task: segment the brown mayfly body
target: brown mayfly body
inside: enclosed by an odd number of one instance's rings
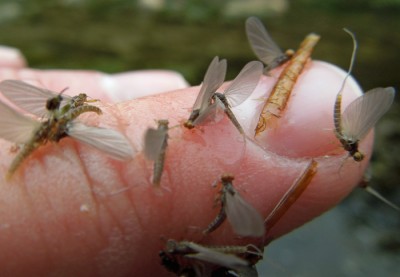
[[[169,124],[168,120],[158,120],[158,129],[148,128],[144,137],[144,153],[146,157],[150,160],[154,161],[153,173],[152,182],[155,185],[160,185],[161,178],[163,171],[166,151],[168,143],[168,124]]]
[[[253,50],[255,54],[266,66],[264,70],[264,74],[266,74],[271,70],[283,64],[289,60],[294,54],[294,50],[288,50],[284,53],[279,47],[273,40],[260,20],[256,17],[249,17],[246,21],[246,32],[250,45]]]

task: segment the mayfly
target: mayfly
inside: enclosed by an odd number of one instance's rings
[[[193,129],[198,122],[198,118],[200,114],[204,114],[211,104],[213,95],[216,91],[223,83],[225,79],[227,64],[225,59],[219,61],[219,59],[216,55],[212,61],[209,66],[207,70],[202,84],[198,95],[193,106],[192,111],[190,115],[188,120],[183,125],[189,129]]]
[[[359,142],[365,137],[378,121],[389,109],[394,99],[395,91],[393,87],[381,88],[376,88],[369,91],[358,97],[347,106],[343,113],[341,109],[342,94],[345,83],[351,72],[354,62],[355,55],[357,48],[357,43],[353,33],[344,28],[344,30],[351,35],[354,44],[352,57],[348,72],[344,80],[341,88],[336,97],[334,108],[334,118],[335,134],[341,143],[344,149],[352,156],[355,161],[362,161],[364,157],[364,154],[358,150]]]
[[[254,17],[249,17],[246,21],[246,33],[251,47],[256,55],[266,66],[264,70],[265,75],[271,70],[281,65],[290,59],[294,54],[294,50],[288,50],[284,53],[272,39],[265,28],[262,23],[258,18]]]
[[[192,114],[189,119],[185,124],[186,127],[192,128],[196,125],[206,122],[209,120],[216,122],[222,119],[222,112],[224,112],[242,135],[244,133],[243,129],[237,120],[231,109],[231,108],[239,105],[247,99],[257,86],[261,76],[263,67],[261,63],[257,61],[249,62],[232,82],[224,91],[223,93],[216,92],[223,82],[223,76],[225,76],[226,66],[219,65],[217,64],[218,58],[215,58],[207,71],[206,76],[199,94],[194,105]]]
[[[233,186],[232,182],[235,178],[229,174],[225,174],[221,176],[222,188],[220,192],[220,197],[218,200],[221,205],[220,211],[216,217],[203,232],[203,233],[207,234],[217,229],[224,221],[227,217],[235,233],[241,236],[245,236],[260,237],[264,235],[265,230],[264,225],[264,221],[261,215],[253,206],[243,199],[237,190]]]
[[[81,93],[75,96],[70,96],[59,93],[54,92],[46,89],[37,87],[19,80],[5,80],[0,83],[0,90],[5,97],[20,108],[38,117],[42,117],[48,113],[57,113],[61,114],[67,112],[67,111],[97,100],[89,100],[87,94]]]
[[[221,267],[228,269],[228,270],[222,272],[228,272],[229,269],[238,274],[243,273],[241,272],[252,273],[248,276],[254,277],[258,276],[257,272],[249,261],[247,260],[232,254],[217,250],[217,248],[203,246],[193,242],[185,241],[178,242],[174,240],[168,240],[166,249],[160,253],[163,265],[169,270],[181,276],[210,276],[217,271],[220,272]]]
[[[104,128],[92,127],[74,121],[81,113],[90,112],[102,113],[99,108],[90,105],[77,107],[72,109],[60,116],[52,116],[42,121],[39,121],[21,114],[0,101],[0,137],[9,141],[14,142],[23,146],[21,150],[14,159],[7,173],[8,180],[17,169],[22,162],[35,150],[48,142],[57,142],[63,138],[69,136],[94,147],[109,154],[113,157],[119,159],[130,159],[133,155],[133,150],[125,137],[118,132]]]
[[[167,147],[168,133],[168,124],[169,124],[168,120],[158,120],[158,129],[149,128],[146,132],[144,138],[145,145],[144,146],[144,152],[147,158],[154,161],[153,176],[152,183],[155,185],[159,185],[160,183],[163,170],[166,151]]]

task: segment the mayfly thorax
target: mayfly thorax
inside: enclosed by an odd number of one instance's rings
[[[39,117],[38,119],[26,116],[16,111],[1,101],[0,104],[0,137],[5,139],[22,145],[22,149],[14,159],[7,173],[7,178],[10,178],[20,165],[34,150],[48,142],[57,142],[61,139],[68,136],[85,143],[105,152],[118,159],[129,159],[133,156],[133,151],[130,145],[124,136],[118,132],[108,129],[96,127],[91,127],[75,121],[77,117],[86,112],[94,112],[100,115],[102,113],[101,109],[95,106],[87,104],[87,96],[83,94],[73,97],[65,97],[51,91],[35,87],[20,81],[7,80],[0,83],[0,89],[5,96],[12,102],[19,107]],[[23,96],[25,91],[27,92],[26,100]]]

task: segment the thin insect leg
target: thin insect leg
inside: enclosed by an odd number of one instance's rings
[[[271,126],[270,121],[274,118],[280,117],[284,110],[291,94],[291,92],[296,82],[298,77],[301,73],[320,37],[315,34],[310,34],[305,39],[298,50],[294,55],[293,58],[288,61],[288,65],[285,67],[265,104],[260,115],[258,124],[255,130],[255,136],[259,135],[266,130],[267,126]]]
[[[267,230],[271,230],[275,224],[279,221],[290,208],[299,198],[311,182],[313,178],[317,172],[317,167],[318,163],[316,161],[312,160],[302,174],[284,195],[278,203],[273,210],[265,220],[264,223]]]
[[[161,177],[163,172],[165,160],[167,145],[168,147],[168,124],[169,124],[168,120],[159,120],[158,123],[158,130],[161,130],[166,132],[165,138],[163,141],[158,158],[156,159],[154,163],[153,174],[153,181],[152,181],[154,185],[159,185],[161,180]]]

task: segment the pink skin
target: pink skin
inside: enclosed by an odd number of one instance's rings
[[[218,210],[212,206],[217,190],[211,186],[222,173],[231,172],[235,175],[234,185],[245,199],[251,203],[266,217],[282,196],[299,176],[312,157],[319,163],[318,172],[305,192],[284,217],[268,232],[268,236],[278,237],[298,227],[337,204],[357,185],[369,160],[373,138],[372,134],[362,141],[360,149],[367,155],[363,162],[355,163],[343,150],[333,134],[332,114],[334,99],[345,74],[336,68],[321,62],[311,62],[299,79],[285,113],[279,122],[279,126],[258,138],[259,145],[247,139],[246,144],[228,119],[191,130],[184,129],[181,124],[188,116],[200,87],[193,87],[112,104],[111,99],[131,99],[162,90],[161,82],[167,90],[186,86],[180,75],[169,72],[140,72],[153,80],[141,83],[132,72],[117,76],[94,72],[70,71],[42,71],[20,68],[21,61],[16,60],[14,65],[8,60],[6,66],[0,70],[0,79],[18,79],[34,81],[49,89],[59,91],[68,85],[67,93],[85,92],[93,98],[102,100],[103,115],[85,114],[78,119],[89,125],[97,125],[119,130],[129,138],[136,152],[135,158],[128,162],[116,161],[97,150],[67,138],[56,144],[49,144],[38,149],[21,165],[9,183],[1,179],[0,212],[0,271],[2,276],[168,276],[159,261],[158,254],[167,239],[188,240],[214,245],[245,244],[250,240],[237,239],[227,221],[213,233],[204,238],[201,232],[215,216]],[[160,189],[151,186],[152,163],[145,159],[142,152],[144,131],[150,126],[154,127],[156,119],[169,119],[170,126],[181,125],[169,131],[170,139]],[[254,94],[241,106],[234,109],[247,134],[258,118],[243,112],[243,108],[255,110],[260,106],[260,97],[265,97],[275,82],[275,77],[263,77]],[[9,150],[14,144],[0,139],[1,174],[4,176],[15,154]],[[361,91],[352,80],[344,92],[346,104]]]

